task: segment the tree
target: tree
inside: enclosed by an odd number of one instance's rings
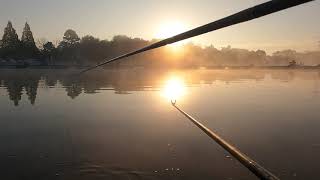
[[[58,47],[61,59],[69,61],[69,63],[74,64],[79,64],[79,49],[80,39],[76,32],[74,30],[68,29],[64,34],[63,41],[61,41]]]
[[[261,50],[257,50],[255,53],[255,60],[254,58],[255,64],[262,65],[266,64],[267,63],[266,58],[267,60],[267,55],[265,51]]]
[[[64,34],[63,40],[64,41],[60,42],[59,47],[62,48],[73,48],[77,46],[80,42],[80,38],[79,37],[75,31],[71,29],[68,29]]]
[[[52,42],[48,42],[43,45],[43,50],[47,52],[50,52],[54,51],[55,47]]]
[[[21,39],[21,41],[25,47],[36,48],[36,45],[34,39],[33,34],[28,23],[26,21],[25,26],[26,27],[24,27]]]
[[[5,28],[2,40],[2,47],[5,48],[17,48],[19,45],[19,41],[18,36],[15,30],[12,25],[11,21],[9,21],[6,28]]]
[[[15,30],[12,25],[11,21],[9,21],[6,28],[5,27],[4,32],[1,44],[2,49],[1,56],[4,57],[17,57],[17,51],[18,51],[20,46],[20,42],[17,34]]]
[[[21,48],[23,57],[26,58],[32,58],[38,55],[39,51],[37,47],[36,46],[34,39],[33,34],[28,23],[26,22],[22,33],[21,42],[22,46]]]
[[[49,64],[54,64],[53,60],[56,55],[56,49],[52,42],[48,42],[44,44],[43,47],[43,51],[42,49],[43,54],[47,59],[49,62]]]
[[[95,61],[96,62],[101,59],[103,55],[102,52],[106,50],[104,49],[99,39],[89,35],[82,37],[80,44],[80,53],[81,57],[85,58],[85,60]]]

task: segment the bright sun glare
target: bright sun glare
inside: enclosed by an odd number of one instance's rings
[[[186,93],[185,85],[183,80],[180,78],[174,77],[172,77],[166,81],[164,88],[162,92],[163,96],[169,100],[170,101],[174,100],[178,100],[182,98]]]
[[[164,39],[172,37],[179,34],[187,31],[188,30],[187,25],[179,21],[173,21],[171,22],[165,23],[160,26],[157,33],[155,34],[155,38],[160,39]],[[188,41],[190,40],[184,40],[170,45],[171,48],[176,51],[181,50],[180,47]]]
[[[160,39],[164,39],[172,37],[176,35],[184,32],[188,30],[187,25],[183,23],[178,21],[174,22],[170,22],[163,24],[159,27],[158,31],[155,35],[155,38]]]

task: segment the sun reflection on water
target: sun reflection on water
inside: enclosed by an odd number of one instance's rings
[[[166,98],[167,100],[172,101],[181,100],[182,98],[186,93],[186,89],[185,85],[184,80],[178,77],[171,77],[166,81],[162,91],[162,96]]]

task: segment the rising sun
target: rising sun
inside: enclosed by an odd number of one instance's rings
[[[174,21],[170,22],[164,23],[160,25],[156,34],[155,33],[155,38],[158,39],[164,39],[172,37],[179,34],[187,31],[188,29],[187,25],[186,24],[179,21]],[[189,40],[185,40],[169,45],[169,46],[175,53],[180,52],[181,52],[182,48],[181,50],[182,45],[183,45],[190,41]]]
[[[187,28],[185,24],[181,22],[167,22],[169,23],[165,23],[160,26],[157,33],[155,35],[156,38],[159,39],[165,39],[176,35],[184,32],[188,29]]]

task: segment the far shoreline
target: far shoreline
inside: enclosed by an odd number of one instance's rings
[[[130,69],[134,70],[139,69],[169,69],[188,70],[194,70],[198,69],[203,70],[222,70],[253,69],[266,69],[293,70],[295,69],[300,70],[320,70],[320,65],[314,66],[228,66],[224,65],[226,66],[216,66],[194,67],[154,67],[132,66],[108,66],[100,68],[104,70],[113,69]],[[27,66],[19,65],[0,65],[0,70],[3,69],[19,70],[20,69],[37,69],[41,70],[46,69],[67,69],[85,69],[91,67],[90,65],[31,65]]]

